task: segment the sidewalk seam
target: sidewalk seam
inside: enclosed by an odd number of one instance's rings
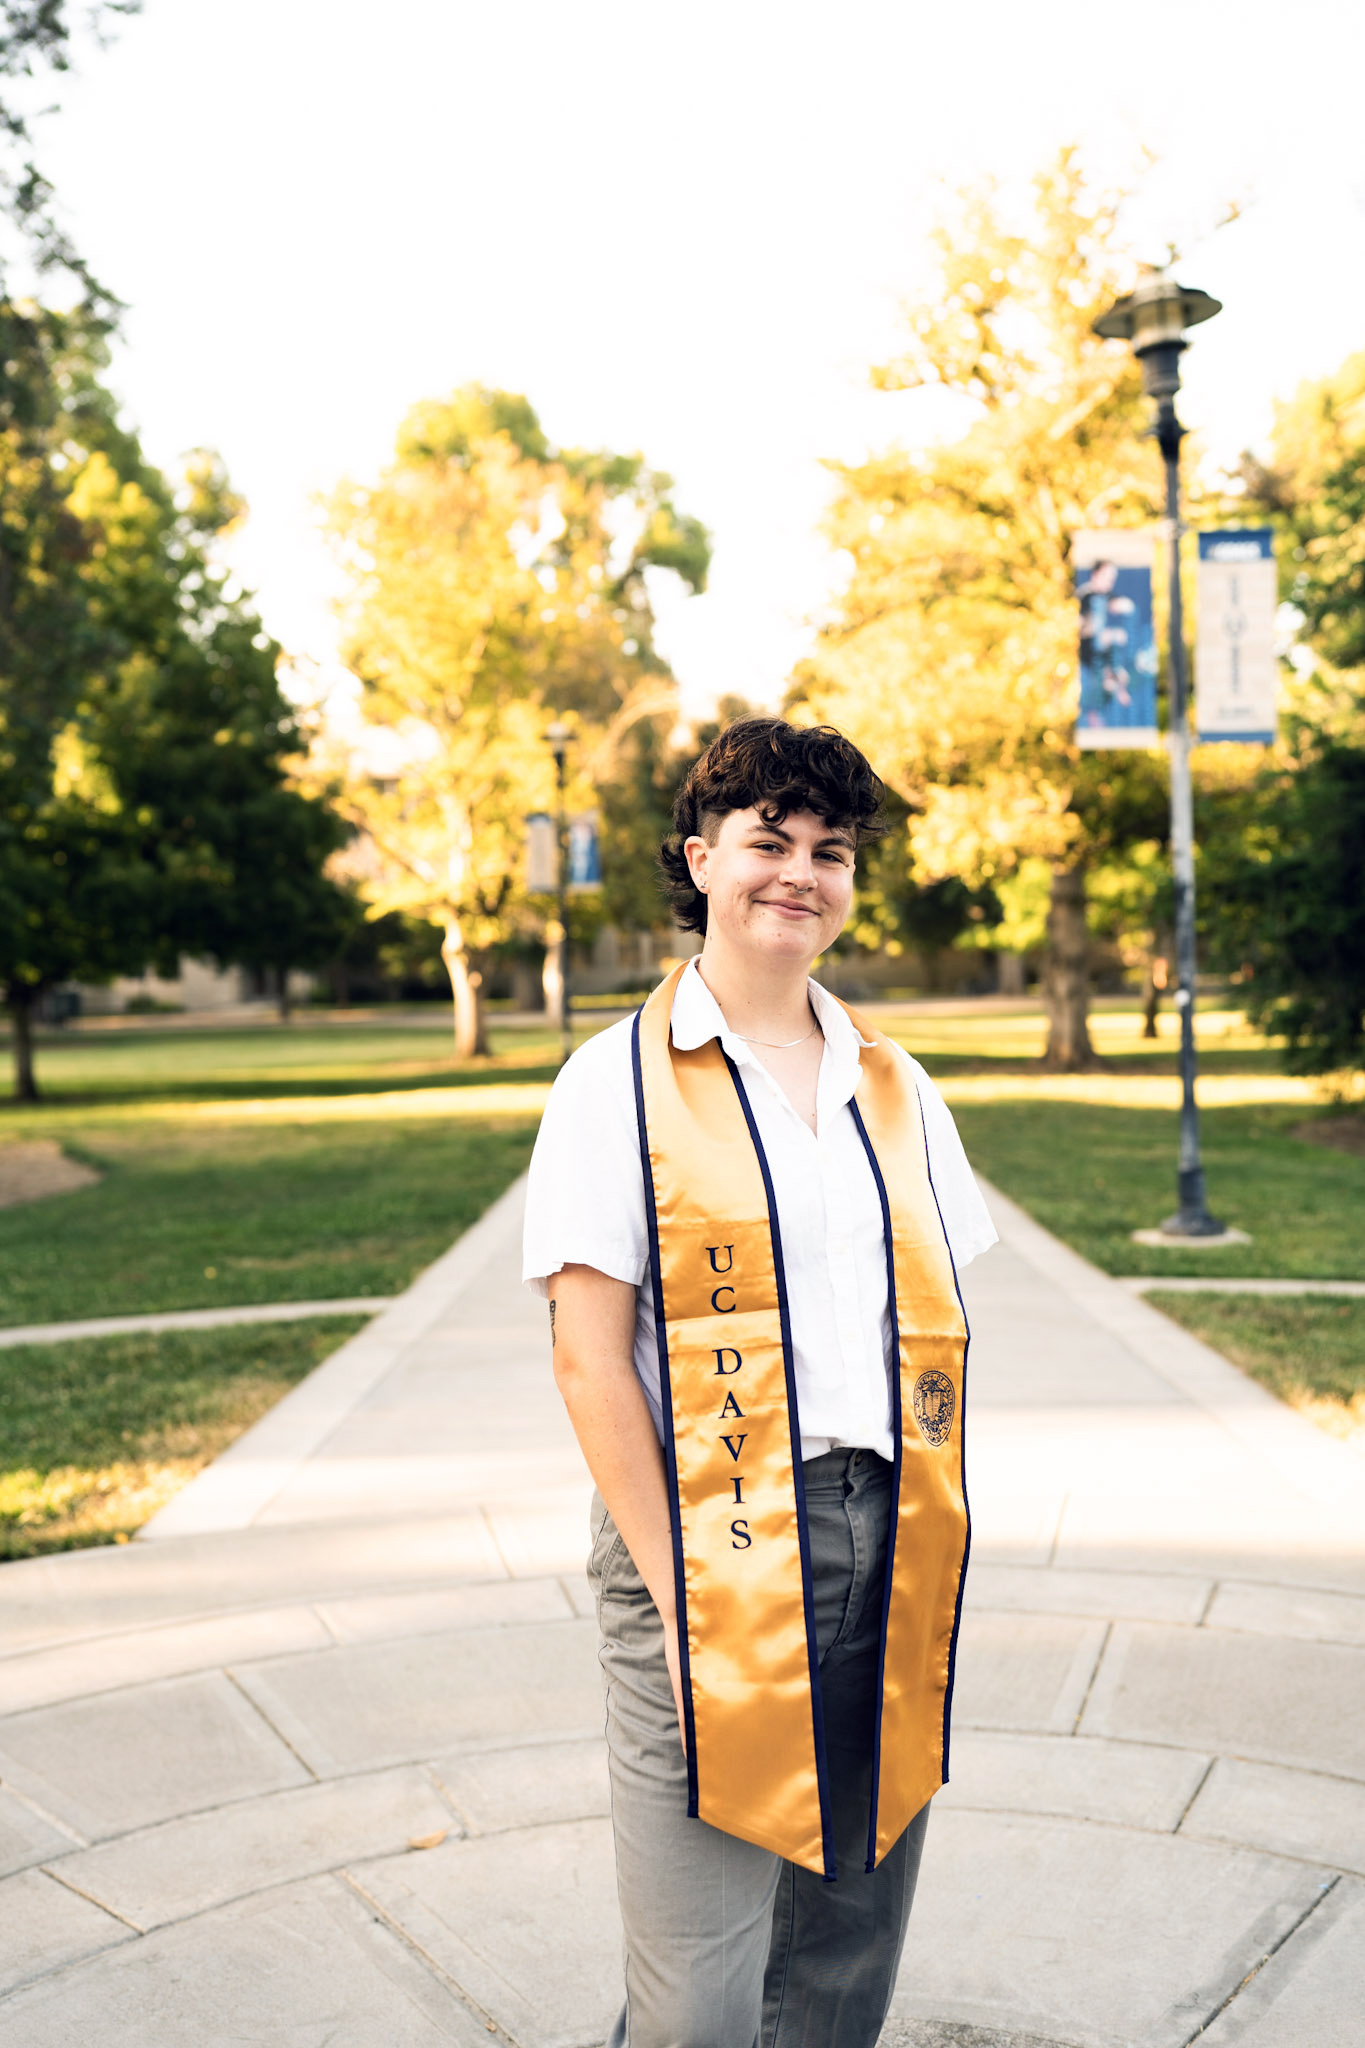
[[[242,1685],[234,1669],[229,1666],[217,1666],[239,1695],[308,1774],[310,1780],[317,1785],[327,1782],[308,1762],[288,1736],[280,1729],[246,1687]]]
[[[1280,1938],[1262,1956],[1248,1973],[1185,2039],[1179,2048],[1192,2048],[1192,2044],[1211,2027],[1224,2011],[1228,2009],[1247,1987],[1328,1899],[1342,1880],[1342,1873],[1336,1872],[1323,1884],[1318,1895]]]

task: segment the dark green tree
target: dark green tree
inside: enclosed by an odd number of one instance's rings
[[[240,510],[215,459],[196,456],[179,491],[143,459],[135,438],[117,427],[114,401],[99,381],[105,350],[99,321],[0,304],[0,697],[0,988],[14,1024],[16,1094],[33,1099],[32,1016],[46,991],[67,980],[99,980],[154,965],[170,973],[185,953],[275,968],[315,964],[339,943],[343,899],[322,868],[345,834],[326,804],[291,787],[289,766],[303,739],[276,677],[277,651],[249,602],[212,563],[212,537]]]
[[[1246,809],[1243,835],[1237,844],[1225,835],[1205,865],[1219,912],[1211,934],[1220,964],[1240,978],[1248,1014],[1263,1029],[1283,1039],[1286,1066],[1298,1073],[1322,1073],[1365,1067],[1365,746],[1320,736],[1305,726],[1298,731],[1294,759],[1265,769]]]

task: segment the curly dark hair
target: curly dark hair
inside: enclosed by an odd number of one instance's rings
[[[686,839],[697,834],[713,842],[724,817],[732,811],[756,807],[767,822],[778,826],[790,811],[810,810],[836,828],[853,828],[856,845],[880,837],[885,829],[880,817],[884,786],[861,751],[832,726],[800,727],[776,717],[750,717],[730,724],[690,768],[673,805],[673,831],[660,846],[659,862],[674,918],[682,929],[705,934],[708,898],[694,886],[683,849]]]

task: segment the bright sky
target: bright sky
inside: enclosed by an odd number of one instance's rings
[[[408,405],[472,379],[527,392],[555,440],[636,450],[677,478],[679,503],[712,527],[717,555],[707,596],[662,607],[662,637],[694,710],[727,689],[771,701],[802,647],[832,574],[815,530],[829,484],[820,460],[936,431],[931,395],[873,395],[865,368],[894,348],[897,304],[927,275],[926,232],[947,185],[991,174],[1016,187],[1065,140],[1079,140],[1100,174],[1123,174],[1146,145],[1160,159],[1130,226],[1143,255],[1183,247],[1177,275],[1226,301],[1186,358],[1185,420],[1228,456],[1265,433],[1272,399],[1365,345],[1365,162],[1359,128],[1365,6],[1346,0],[1148,0],[1136,7],[983,0],[970,7],[914,0],[723,0],[384,0],[150,0],[108,53],[91,53],[40,131],[40,151],[80,248],[131,307],[113,378],[150,454],[164,464],[199,443],[219,447],[252,509],[236,558],[288,650],[330,665],[332,571],[316,529],[315,497],[343,475],[377,471]],[[1231,198],[1247,208],[1237,225],[1208,234]]]

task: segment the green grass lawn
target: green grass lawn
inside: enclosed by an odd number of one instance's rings
[[[1130,1239],[1133,1229],[1157,1226],[1176,1206],[1177,1113],[1172,1110],[1018,1096],[988,1102],[953,1101],[954,1115],[974,1165],[1051,1230],[1109,1273],[1137,1275],[1365,1279],[1365,1158],[1304,1141],[1293,1132],[1325,1113],[1282,1102],[1215,1107],[1201,1114],[1202,1145],[1210,1207],[1218,1217],[1250,1233],[1250,1245],[1189,1251],[1138,1246]]]
[[[329,1318],[277,1324],[149,1334],[0,1349],[0,1560],[124,1540],[196,1473],[362,1323],[362,1318]]]
[[[549,1032],[509,1032],[492,1059],[455,1063],[444,1023],[391,1026],[162,1027],[62,1035],[40,1047],[41,1105],[0,1109],[0,1140],[48,1138],[101,1173],[98,1185],[0,1210],[0,1325],[174,1309],[396,1293],[470,1225],[526,1165],[555,1047]],[[347,1320],[328,1320],[17,1347],[0,1352],[0,1558],[124,1538],[356,1327]]]
[[[359,1118],[178,1119],[174,1116],[64,1119],[59,1131],[39,1117],[25,1118],[25,1135],[59,1135],[68,1150],[103,1173],[100,1185],[0,1211],[0,1325],[170,1309],[396,1293],[475,1219],[526,1164],[536,1125],[530,1114]]]
[[[1315,1296],[1298,1298],[1152,1292],[1147,1299],[1324,1428],[1347,1439],[1365,1440],[1365,1301],[1358,1297]]]
[[[174,1024],[47,1034],[39,1050],[40,1106],[0,1105],[0,1138],[51,1138],[101,1172],[99,1185],[0,1211],[0,1325],[153,1310],[395,1293],[469,1225],[524,1166],[557,1050],[553,1032],[495,1025],[491,1058],[455,1062],[443,1013],[227,1028]],[[1207,1253],[1144,1250],[1130,1242],[1132,1229],[1157,1223],[1173,1208],[1177,1120],[1171,1101],[1175,1046],[1169,1017],[1158,1042],[1142,1041],[1133,1005],[1102,1005],[1094,1023],[1106,1075],[1060,1089],[1037,1075],[1044,1029],[1037,1005],[984,1008],[969,1005],[877,1016],[942,1082],[975,1165],[1049,1227],[1110,1273],[1356,1278],[1365,1272],[1365,1157],[1308,1143],[1295,1132],[1325,1112],[1304,1086],[1280,1076],[1272,1052],[1231,1009],[1200,1018],[1202,1061],[1214,1099],[1202,1121],[1213,1209],[1252,1234],[1250,1246]],[[0,1555],[125,1535],[339,1340],[344,1328],[333,1321],[0,1352]],[[1358,1323],[1300,1302],[1255,1303],[1216,1331],[1198,1322],[1223,1305],[1182,1295],[1174,1312],[1254,1371],[1273,1330],[1283,1360],[1361,1346]],[[1305,1378],[1302,1405],[1346,1398]]]
[[[455,1059],[448,1017],[439,1010],[428,1016],[396,1011],[391,1023],[322,1023],[305,1015],[285,1025],[265,1023],[240,1026],[117,1024],[39,1033],[35,1062],[38,1082],[49,1108],[121,1103],[223,1101],[417,1089],[438,1085],[477,1085],[513,1071],[520,1080],[552,1079],[558,1063],[558,1039],[550,1029],[491,1028],[492,1057],[466,1061]],[[7,1117],[31,1115],[4,1101],[8,1044],[0,1037],[0,1137]]]

